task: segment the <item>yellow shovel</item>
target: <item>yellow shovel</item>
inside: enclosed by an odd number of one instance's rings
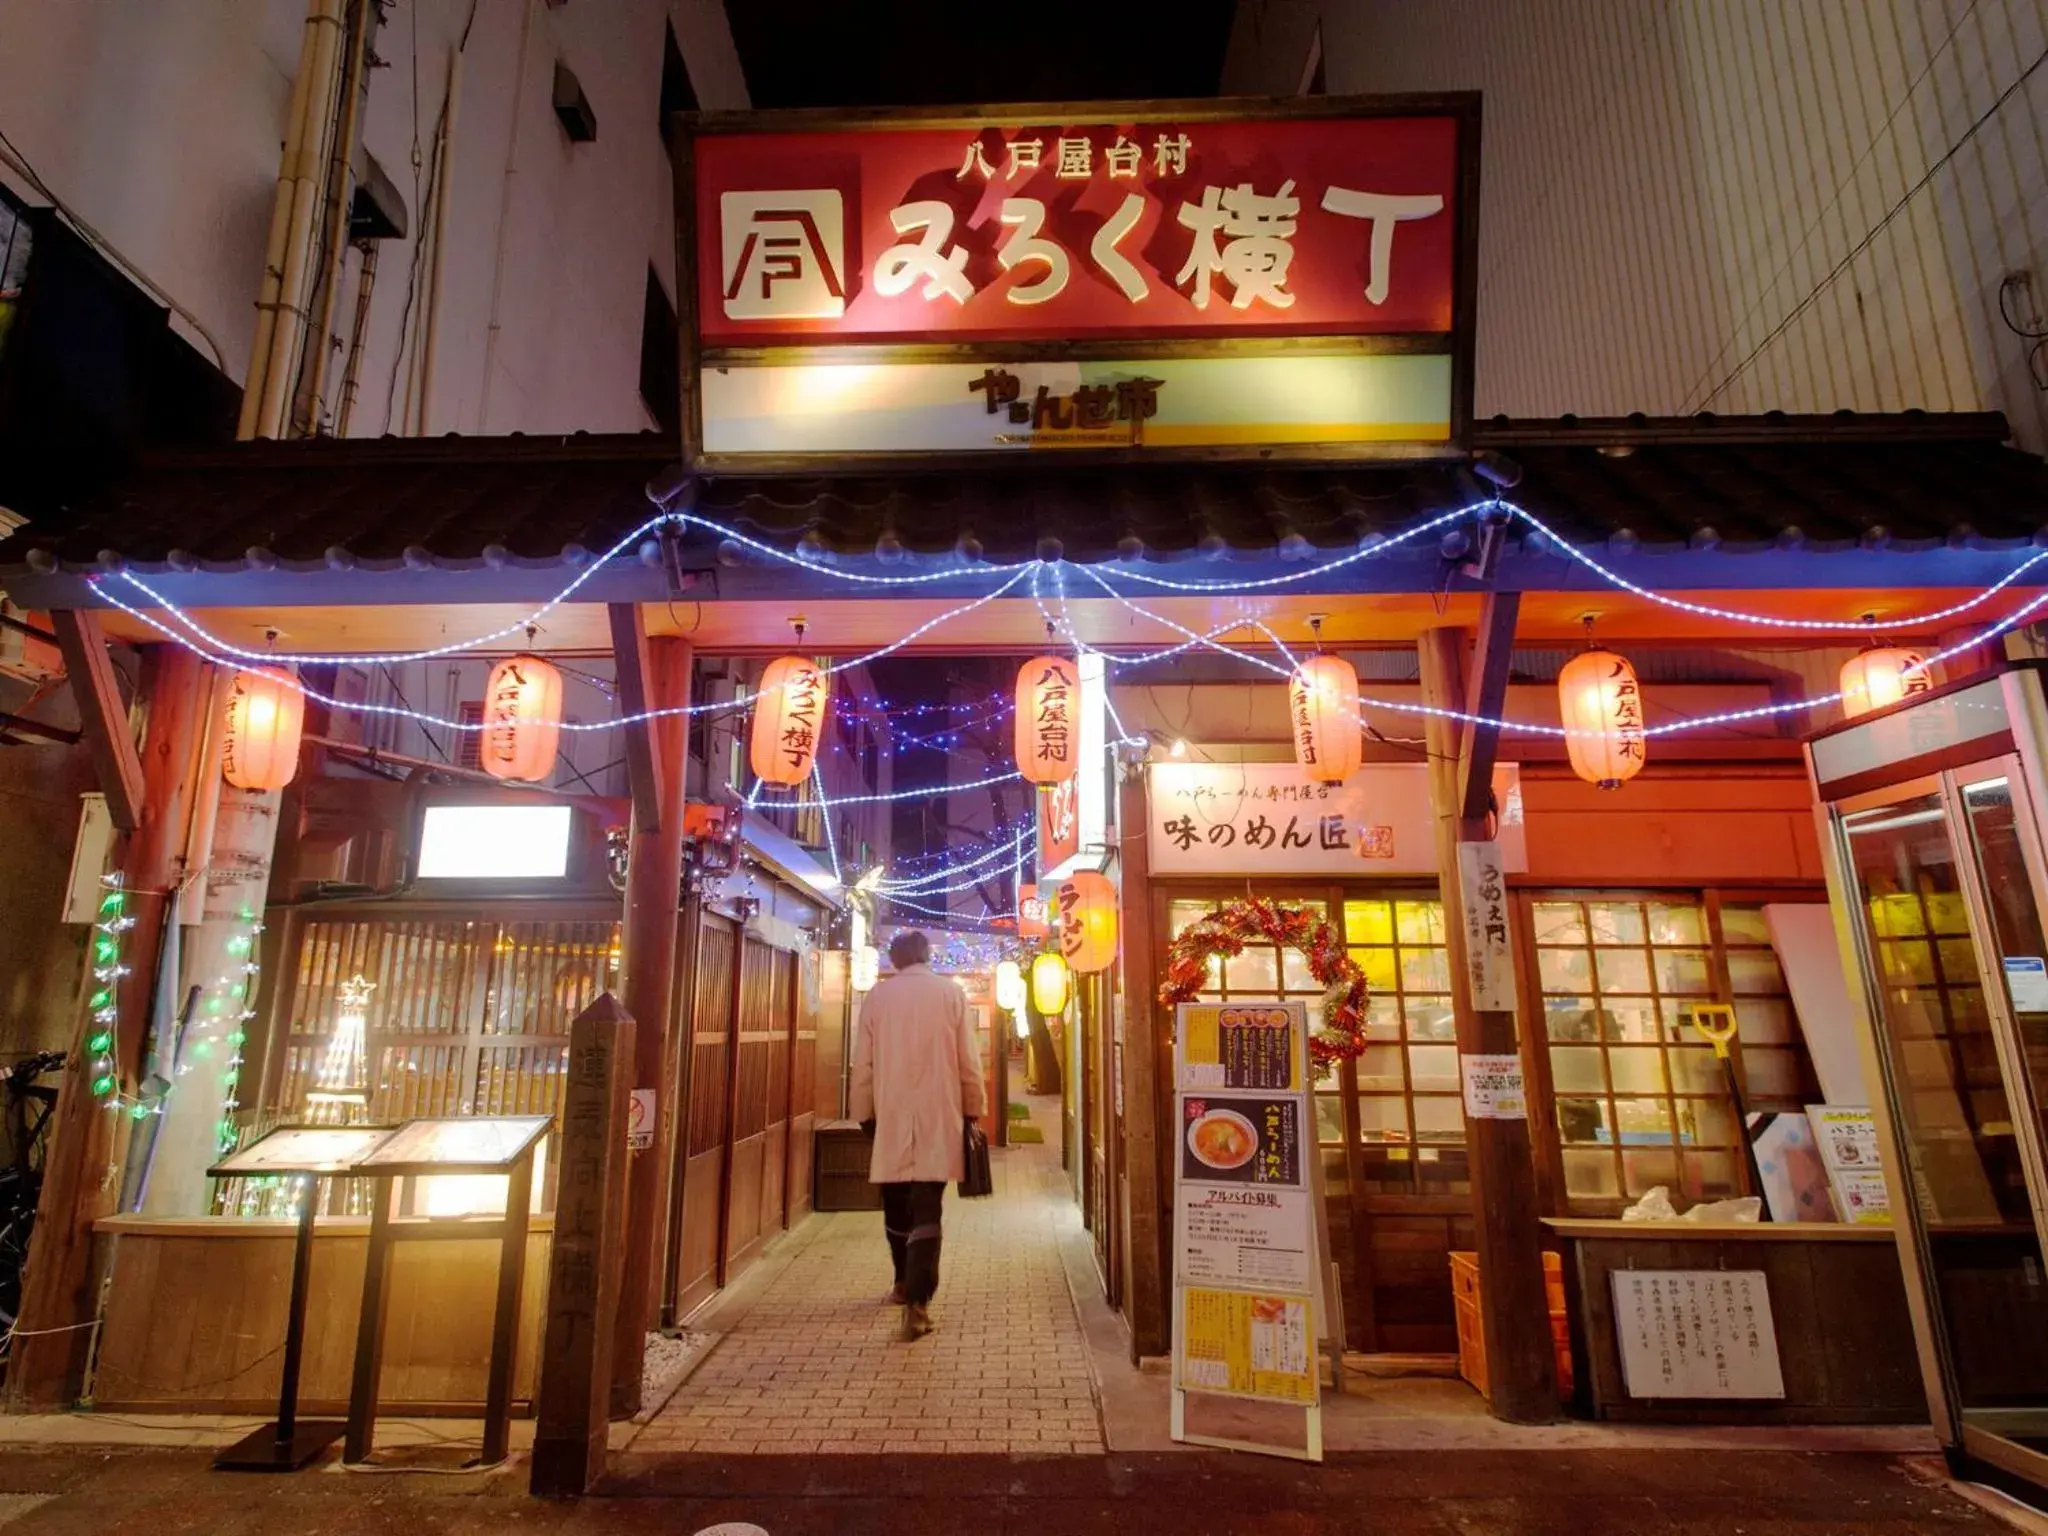
[[[1731,1049],[1738,1032],[1736,1015],[1732,1005],[1699,1003],[1691,1006],[1689,1022],[1694,1030],[1710,1044],[1722,1067],[1735,1113],[1754,1192],[1760,1199],[1759,1220],[1771,1220],[1769,1201],[1750,1135],[1747,1111]]]

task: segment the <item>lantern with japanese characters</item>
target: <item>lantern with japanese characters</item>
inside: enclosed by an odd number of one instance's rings
[[[1577,776],[1601,788],[1617,788],[1640,771],[1646,757],[1642,694],[1634,669],[1624,657],[1598,648],[1580,654],[1564,665],[1559,678],[1560,706],[1570,764]]]
[[[1872,648],[1859,654],[1844,665],[1840,674],[1841,701],[1845,716],[1853,718],[1890,705],[1908,697],[1929,692],[1935,685],[1932,669],[1920,652],[1899,648]]]
[[[265,666],[237,671],[229,691],[224,720],[223,776],[228,784],[247,790],[270,791],[283,788],[296,774],[303,725],[304,693],[290,673],[281,668]]]
[[[1032,1004],[1041,1016],[1054,1017],[1064,1012],[1069,994],[1069,969],[1061,955],[1049,951],[1038,955],[1033,960],[1030,973]]]
[[[1080,683],[1078,663],[1071,657],[1040,655],[1025,663],[1018,675],[1014,722],[1014,741],[1017,766],[1025,781],[1038,785],[1052,785],[1071,778],[1076,773],[1079,723]]]
[[[1039,896],[1036,884],[1026,883],[1018,886],[1017,934],[1020,939],[1043,939],[1051,936],[1046,900]]]
[[[562,711],[562,675],[554,665],[533,654],[521,654],[497,663],[490,674],[485,687],[480,763],[487,773],[504,781],[539,782],[549,778],[556,760]]]
[[[814,660],[798,656],[783,656],[770,663],[763,676],[756,701],[750,741],[750,760],[754,775],[764,783],[789,786],[800,784],[812,776],[829,696],[829,678]]]
[[[1062,955],[1071,971],[1085,975],[1101,971],[1113,964],[1117,954],[1118,900],[1115,885],[1102,874],[1084,871],[1075,873],[1059,887],[1057,898]]]
[[[1289,713],[1297,762],[1311,782],[1341,784],[1359,768],[1362,756],[1358,677],[1352,665],[1338,656],[1320,655],[1301,662],[1292,673],[1289,685]]]

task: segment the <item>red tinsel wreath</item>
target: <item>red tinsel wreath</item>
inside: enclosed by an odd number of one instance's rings
[[[1165,1007],[1194,1000],[1207,981],[1210,956],[1237,957],[1248,942],[1263,939],[1306,954],[1313,977],[1327,988],[1321,1027],[1309,1036],[1310,1054],[1318,1066],[1360,1057],[1365,1049],[1364,1011],[1368,987],[1360,967],[1349,957],[1332,925],[1307,908],[1277,905],[1261,898],[1237,900],[1186,928],[1167,948],[1166,977],[1157,996]]]

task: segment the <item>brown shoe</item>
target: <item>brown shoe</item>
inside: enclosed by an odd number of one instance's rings
[[[935,1326],[925,1306],[907,1303],[904,1310],[901,1338],[905,1342],[913,1342],[932,1332]]]
[[[893,1306],[902,1306],[907,1304],[907,1296],[903,1286],[899,1283],[893,1286],[884,1299],[884,1305]]]

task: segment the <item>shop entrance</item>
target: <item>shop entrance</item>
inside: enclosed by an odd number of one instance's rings
[[[1894,1176],[1889,1180],[1916,1326],[1935,1422],[1954,1453],[2048,1487],[2048,1282],[2044,1282],[2048,1197],[2042,1106],[2048,1094],[2048,944],[2040,918],[2048,899],[2048,847],[2042,836],[2041,673],[2015,669],[1849,724],[1814,741],[1810,754],[1817,785],[1829,806],[1830,853],[1853,971],[1870,1022]]]

